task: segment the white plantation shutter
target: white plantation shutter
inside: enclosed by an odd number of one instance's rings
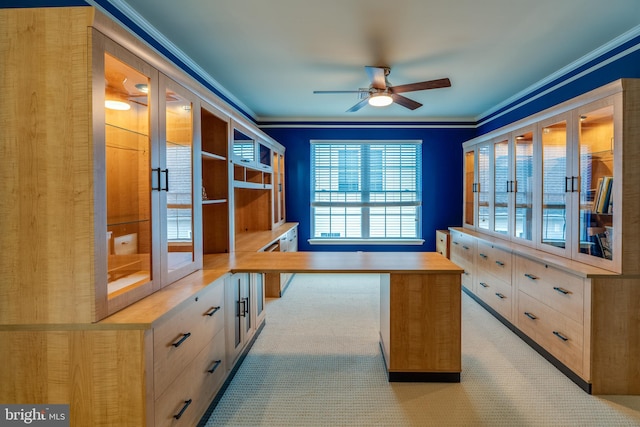
[[[312,239],[400,240],[420,238],[421,179],[421,141],[311,141],[311,181]]]

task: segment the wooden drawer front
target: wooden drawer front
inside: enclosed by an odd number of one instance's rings
[[[516,281],[518,289],[537,299],[583,325],[584,301],[584,284],[583,279],[560,270],[517,256],[516,265]]]
[[[196,425],[221,385],[225,377],[226,372],[225,357],[225,334],[223,329],[200,351],[192,362],[184,369],[163,394],[155,399],[155,426],[192,426]],[[181,415],[178,419],[174,418],[182,411]],[[187,406],[187,401],[191,401]]]
[[[483,270],[493,275],[502,281],[510,283],[511,281],[512,267],[512,258],[511,253],[501,250],[486,242],[478,241],[477,246],[477,252],[478,268]]]
[[[465,270],[461,277],[461,284],[466,288],[472,291],[475,291],[473,287],[473,276],[470,269],[469,269],[465,267]]]
[[[224,311],[223,307],[224,297],[224,280],[219,283],[214,283],[195,297],[179,311],[164,321],[154,329],[154,390],[156,396],[160,395],[184,368],[224,325]]]
[[[476,288],[476,292],[479,297],[509,321],[513,320],[512,311],[512,288],[509,282],[505,282],[483,272],[478,272],[478,284]]]
[[[445,230],[436,230],[436,252],[437,252],[446,257],[449,258],[449,232]]]
[[[469,266],[473,265],[476,243],[474,238],[460,232],[452,231],[451,234],[451,242],[450,253],[452,261],[458,263],[458,265],[466,269]]]
[[[521,291],[518,296],[518,327],[525,333],[567,366],[579,375],[583,376],[583,326],[566,316]]]

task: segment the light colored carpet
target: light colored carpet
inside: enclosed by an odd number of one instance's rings
[[[378,342],[379,317],[379,275],[307,275],[297,274],[283,298],[270,300],[267,305],[267,323],[227,390],[208,420],[207,426],[549,426],[640,426],[640,396],[591,396],[583,391],[464,293],[463,300],[462,374],[460,383],[388,383]]]

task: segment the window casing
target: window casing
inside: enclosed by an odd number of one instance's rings
[[[311,141],[311,243],[398,243],[417,244],[422,243],[421,237],[421,141]]]

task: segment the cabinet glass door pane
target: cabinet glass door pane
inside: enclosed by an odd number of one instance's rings
[[[478,228],[488,230],[489,228],[490,202],[490,145],[484,145],[479,147],[478,152],[478,184],[476,190],[478,194],[478,217],[477,226]]]
[[[503,234],[508,234],[509,210],[508,202],[509,200],[508,186],[509,176],[509,144],[508,139],[494,144],[494,212],[493,231]]]
[[[579,202],[579,252],[600,258],[612,259],[613,214],[613,178],[614,174],[613,131],[613,107],[609,106],[595,111],[588,112],[580,117],[579,154],[580,187]]]
[[[472,226],[474,225],[474,214],[475,184],[474,177],[475,179],[475,150],[470,150],[465,153],[464,164],[464,199],[464,224]]]
[[[515,223],[514,236],[518,238],[532,241],[532,222],[533,200],[533,132],[528,132],[522,135],[518,135],[515,139],[515,182],[512,189],[515,195]]]
[[[152,281],[151,264],[152,239],[151,226],[150,138],[149,133],[150,116],[148,88],[149,78],[110,55],[105,53],[105,131],[107,226],[108,294],[112,297]]]
[[[542,207],[541,236],[542,244],[560,248],[566,248],[567,218],[567,139],[567,125],[566,120],[546,126],[542,130]]]
[[[167,271],[171,272],[193,262],[194,258],[193,223],[193,185],[192,181],[193,173],[193,136],[192,103],[172,91],[166,90],[166,177],[161,186],[166,185],[166,215]]]

